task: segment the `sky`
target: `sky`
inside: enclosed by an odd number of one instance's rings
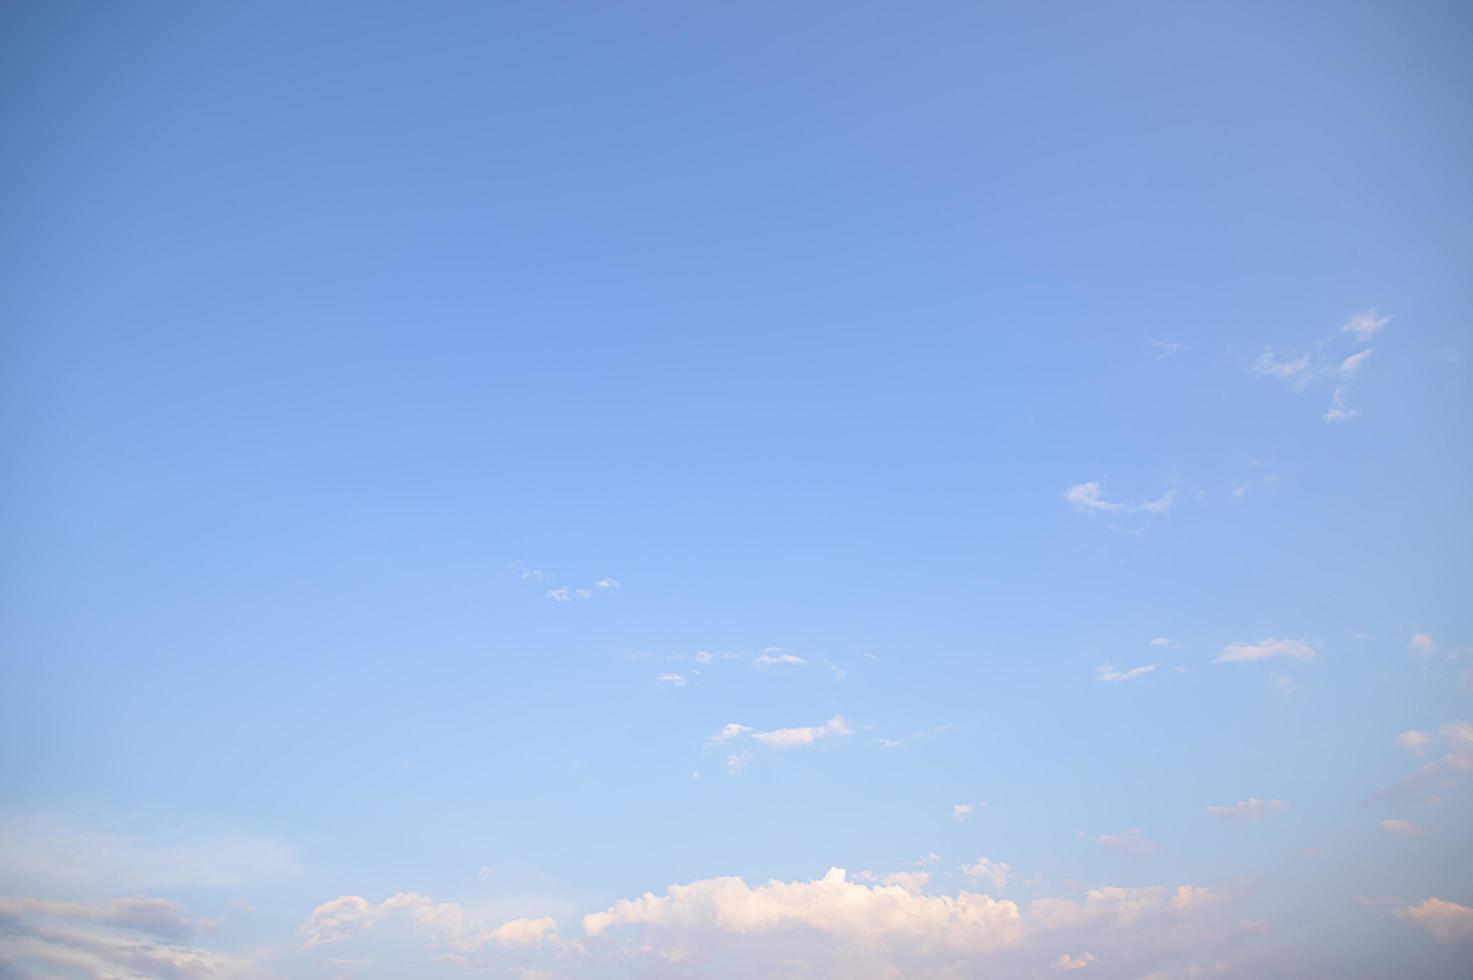
[[[0,978],[1053,978],[1442,978],[1473,974],[1473,119],[1473,8],[1461,3],[385,3],[113,4],[20,0],[0,11]]]

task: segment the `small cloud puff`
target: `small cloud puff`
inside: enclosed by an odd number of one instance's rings
[[[1240,642],[1226,645],[1212,662],[1217,663],[1250,662],[1280,656],[1304,660],[1313,659],[1316,650],[1307,641],[1269,637],[1254,643]]]

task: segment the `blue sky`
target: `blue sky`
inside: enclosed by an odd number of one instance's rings
[[[111,977],[1447,977],[1473,970],[1473,389],[1470,9],[1460,4],[380,4],[111,4],[11,3],[0,16],[0,263],[0,977]]]

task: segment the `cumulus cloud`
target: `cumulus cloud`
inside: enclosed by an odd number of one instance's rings
[[[299,927],[298,934],[306,948],[344,941],[391,918],[402,918],[433,942],[462,953],[473,952],[491,943],[504,948],[538,946],[559,941],[556,923],[551,917],[513,919],[491,927],[478,926],[457,902],[436,902],[426,896],[402,891],[376,905],[359,896],[343,896],[317,906],[307,921]]]
[[[1017,904],[967,892],[952,896],[928,896],[898,885],[869,886],[849,881],[843,869],[833,868],[818,881],[786,883],[774,880],[754,888],[735,876],[670,886],[663,896],[647,893],[636,899],[621,900],[604,911],[586,915],[581,922],[588,936],[599,937],[616,928],[633,926],[665,930],[707,930],[742,935],[761,934],[802,927],[866,949],[896,944],[937,945],[957,953],[985,953],[1017,943],[1023,932],[1022,916]]]
[[[1101,485],[1098,481],[1090,481],[1069,487],[1063,494],[1063,499],[1078,511],[1092,513],[1140,513],[1164,514],[1169,511],[1175,498],[1175,490],[1167,490],[1161,497],[1133,504],[1114,502],[1105,499]]]
[[[1219,819],[1228,822],[1252,822],[1257,821],[1267,814],[1280,811],[1286,808],[1286,804],[1276,799],[1266,801],[1256,798],[1250,798],[1230,805],[1216,806],[1210,805],[1204,808]]]
[[[1293,659],[1307,660],[1313,658],[1315,654],[1314,647],[1304,640],[1284,639],[1269,637],[1255,643],[1241,642],[1229,644],[1223,648],[1212,663],[1248,662],[1281,656]]]
[[[1157,668],[1156,664],[1145,665],[1123,670],[1117,670],[1113,665],[1105,664],[1096,668],[1096,679],[1101,682],[1120,682],[1130,680],[1153,672]]]
[[[1431,896],[1419,903],[1394,910],[1392,914],[1399,919],[1421,928],[1440,942],[1449,943],[1460,940],[1473,939],[1473,908]]]
[[[952,815],[954,820],[963,821],[972,816],[976,809],[977,805],[972,803],[959,803],[952,806]]]

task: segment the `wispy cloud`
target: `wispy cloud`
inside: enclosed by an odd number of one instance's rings
[[[1251,662],[1276,657],[1285,657],[1302,660],[1313,659],[1316,650],[1307,641],[1269,637],[1255,643],[1241,642],[1230,644],[1224,647],[1212,662],[1217,663]]]
[[[986,804],[974,803],[956,803],[952,808],[952,815],[954,820],[960,821],[964,821],[970,818],[975,812],[978,807]]]
[[[785,728],[761,731],[750,726],[734,723],[727,724],[719,732],[707,738],[706,745],[713,746],[736,742],[751,742],[768,749],[785,749],[805,747],[827,738],[852,735],[852,730],[844,718],[837,715],[820,725]],[[751,752],[741,752],[727,757],[727,770],[735,772],[745,768],[751,761]]]
[[[1233,804],[1218,806],[1210,805],[1205,807],[1206,811],[1225,822],[1256,822],[1268,814],[1282,811],[1287,805],[1278,799],[1266,800],[1250,798]]]
[[[808,662],[803,658],[795,655],[782,653],[777,647],[770,647],[752,660],[753,666],[759,669],[770,669],[775,667],[804,665]]]
[[[1414,822],[1402,819],[1384,819],[1379,822],[1378,826],[1382,829],[1401,836],[1410,837],[1420,836],[1423,832],[1422,828]]]
[[[1391,321],[1391,316],[1380,316],[1374,308],[1352,315],[1340,328],[1342,332],[1351,334],[1356,342],[1363,343],[1367,342]]]
[[[1185,345],[1181,342],[1171,341],[1150,340],[1150,344],[1155,353],[1155,359],[1159,361],[1167,360],[1185,349]]]
[[[546,598],[558,603],[568,603],[576,601],[591,599],[596,595],[610,593],[620,589],[621,585],[617,580],[610,578],[606,578],[596,581],[592,586],[579,588],[559,587],[545,591]]]
[[[1096,679],[1101,682],[1122,682],[1143,676],[1156,670],[1157,664],[1150,664],[1136,667],[1125,670],[1118,670],[1112,665],[1106,664],[1096,668]]]
[[[1374,794],[1373,798],[1385,802],[1422,798],[1434,801],[1454,785],[1473,773],[1473,724],[1460,720],[1441,725],[1435,734],[1419,730],[1405,731],[1397,735],[1397,743],[1409,752],[1420,755],[1437,748],[1444,750],[1440,758],[1423,763],[1411,774]]]
[[[1170,510],[1176,495],[1175,490],[1167,490],[1161,497],[1133,504],[1115,502],[1105,499],[1101,485],[1098,481],[1090,481],[1069,487],[1063,494],[1063,499],[1077,510],[1087,513],[1140,513],[1165,514]]]
[[[1430,657],[1436,648],[1433,638],[1426,632],[1413,632],[1407,646],[1408,655],[1421,658]]]
[[[1141,828],[1132,828],[1117,834],[1103,834],[1098,837],[1098,843],[1103,849],[1120,853],[1135,857],[1142,857],[1154,854],[1162,848],[1158,842],[1146,838]]]

